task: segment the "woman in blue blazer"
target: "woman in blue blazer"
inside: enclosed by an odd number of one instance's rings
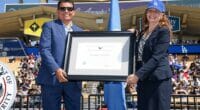
[[[145,14],[143,22],[143,30],[142,32],[138,34],[138,38],[136,46],[136,72],[128,77],[127,80],[128,85],[133,86],[137,84],[138,106],[138,110],[169,110],[170,108],[170,98],[172,89],[171,80],[172,75],[168,61],[168,55],[167,51],[169,46],[171,33],[171,26],[169,21],[165,14],[162,12],[165,12],[165,7],[163,3],[158,0],[154,0],[149,3],[145,12]]]

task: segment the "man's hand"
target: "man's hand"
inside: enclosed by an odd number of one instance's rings
[[[57,69],[55,73],[57,78],[58,79],[60,83],[68,82],[67,75],[64,70],[63,71],[60,67],[59,69]]]
[[[133,85],[134,87],[135,83],[136,85],[139,79],[138,76],[134,75],[136,74],[132,74],[130,75],[129,75],[126,81],[128,85],[132,87]]]

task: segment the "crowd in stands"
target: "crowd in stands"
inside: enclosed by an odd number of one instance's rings
[[[173,94],[200,94],[200,55],[198,55],[193,59],[195,60],[190,60],[190,58],[186,55],[185,55],[182,57],[181,58],[176,55],[169,55],[169,60],[170,66],[172,70],[173,75],[172,79],[173,89]],[[36,57],[33,55],[29,55],[29,56],[22,58],[20,64],[20,69],[17,74],[16,78],[18,86],[18,95],[20,95],[24,96],[29,95],[40,94],[40,86],[39,86],[35,83],[35,79],[37,76],[41,60],[41,59]],[[135,90],[127,90],[135,93],[136,93]],[[103,87],[100,87],[101,89],[98,88],[99,91],[103,90]],[[100,85],[103,86],[103,84]]]
[[[35,78],[37,77],[38,71],[40,65],[41,59],[39,58],[35,59],[37,58],[33,55],[29,55],[29,56],[22,58],[19,66],[20,69],[19,70],[17,73],[16,78],[18,87],[18,91],[17,94],[23,96],[29,95],[40,94],[40,88],[35,82]]]
[[[169,59],[171,70],[172,68],[173,78],[172,76],[173,92],[175,94],[186,94],[184,95],[193,94],[200,94],[200,55],[198,55],[191,61],[187,55],[183,56],[183,57],[178,59],[177,55],[169,55]]]

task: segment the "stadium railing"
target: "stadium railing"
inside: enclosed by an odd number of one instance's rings
[[[171,110],[199,110],[200,108],[200,95],[179,95],[173,94],[171,97]],[[21,96],[17,95],[17,96],[11,110],[42,110],[42,103],[41,96],[39,95],[35,95]],[[88,98],[83,98],[83,95],[81,98],[81,109],[79,110],[101,110],[100,108],[106,107],[104,103],[104,101],[103,94],[92,94],[88,95]],[[137,107],[137,95],[135,94],[126,94],[126,100],[127,108],[128,108],[132,109]],[[62,107],[60,107],[64,110],[64,102],[62,100]]]

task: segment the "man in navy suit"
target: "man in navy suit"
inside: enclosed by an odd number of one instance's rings
[[[68,0],[60,0],[58,3],[57,7],[57,11],[58,19],[48,22],[43,25],[43,31],[41,35],[40,43],[39,47],[42,60],[42,62],[37,79],[36,78],[37,83],[41,85],[42,104],[44,110],[61,110],[61,101],[63,98],[65,106],[65,109],[70,110],[80,110],[81,85],[81,82],[77,81],[68,81],[67,76],[64,71],[63,69],[64,65],[65,49],[66,46],[68,33],[71,31],[82,31],[82,29],[72,23],[72,19],[75,14],[74,5],[74,3]]]

